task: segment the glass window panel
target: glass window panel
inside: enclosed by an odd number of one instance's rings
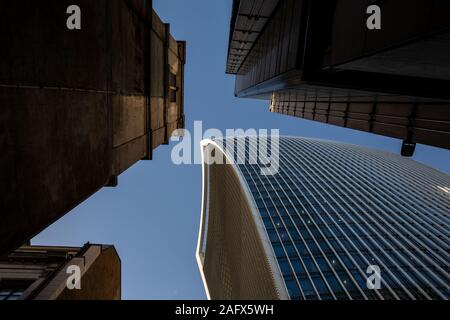
[[[279,260],[280,269],[281,269],[283,275],[286,276],[292,275],[292,270],[290,266],[288,261],[284,259],[280,259],[282,260]]]
[[[300,260],[301,259],[295,258],[290,260],[293,266],[294,270],[296,273],[297,274],[304,274],[305,272],[305,270]]]
[[[298,297],[301,296],[300,290],[295,280],[293,279],[288,279],[290,280],[285,280],[286,285],[289,295],[292,298],[290,299],[294,299],[294,297]]]
[[[329,294],[329,291],[325,283],[321,277],[320,275],[316,275],[311,277],[317,290],[319,294],[320,295],[325,294]]]
[[[274,251],[275,253],[277,258],[284,258],[285,256],[285,254],[283,248],[281,244],[275,244],[273,245]]]
[[[314,263],[313,259],[312,259],[309,257],[305,257],[303,258],[302,259],[304,264],[305,264],[307,271],[311,273],[316,272],[318,272],[318,270]]]
[[[302,277],[298,279],[300,280],[299,281],[306,299],[317,299],[317,296],[312,285],[310,281],[307,277]]]

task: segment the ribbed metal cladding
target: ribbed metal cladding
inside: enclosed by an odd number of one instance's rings
[[[230,165],[215,165],[208,167],[210,182],[209,211],[207,237],[204,264],[204,272],[211,298],[216,300],[231,299],[278,299],[279,297],[268,262],[258,235],[255,223],[248,203],[245,199],[245,195],[237,177]]]
[[[280,273],[291,299],[448,299],[450,279],[449,272],[449,242],[450,176],[412,160],[384,152],[341,143],[293,137],[280,137],[279,172],[272,176],[261,175],[260,166],[248,163],[236,165],[241,176],[251,194],[249,202],[257,207],[278,266],[276,271]],[[378,291],[367,288],[367,267],[377,265],[381,271],[381,287]],[[258,145],[255,137],[241,137],[233,139],[234,144],[246,147],[248,160],[252,153],[248,152]],[[210,193],[229,191],[215,187]],[[207,243],[212,240],[208,234]]]
[[[333,90],[333,99],[329,98],[330,91],[326,89],[310,88],[309,92],[300,90],[287,90],[276,92],[272,95],[269,111],[334,125],[373,133],[424,144],[450,149],[450,114],[449,110],[450,106],[448,102],[429,102],[424,101],[408,102],[409,97],[394,97],[389,95],[379,96],[375,102],[369,92],[359,92],[359,96],[349,97],[349,90]]]

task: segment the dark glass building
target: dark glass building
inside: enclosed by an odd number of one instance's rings
[[[408,0],[385,1],[357,0],[234,0],[231,20],[227,67],[227,73],[236,75],[235,95],[241,97],[270,100],[270,111],[324,123],[396,138],[403,140],[402,154],[409,157],[413,154],[416,142],[450,149],[450,97],[448,89],[450,83],[450,1]],[[375,3],[380,9],[381,29],[372,30],[367,27],[367,9]]]
[[[449,299],[449,248],[450,176],[431,168],[398,155],[347,144],[294,137],[281,137],[278,141],[269,138],[272,157],[279,144],[279,171],[273,175],[262,175],[261,157],[255,163],[251,158],[262,145],[255,136],[203,142],[203,204],[197,258],[208,296],[212,299]],[[368,285],[373,267],[379,268],[380,288],[374,289]],[[245,162],[237,161],[236,145],[246,150]],[[227,159],[228,164],[210,163],[214,159]]]

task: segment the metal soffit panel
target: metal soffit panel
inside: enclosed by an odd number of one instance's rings
[[[242,64],[266,25],[272,15],[280,0],[245,0],[237,1],[233,4],[238,6],[232,18],[232,24],[230,27],[230,39],[228,53],[227,68],[226,72],[232,74],[237,74]]]

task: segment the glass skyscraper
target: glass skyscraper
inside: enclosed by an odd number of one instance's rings
[[[203,163],[203,202],[197,259],[208,297],[212,299],[449,299],[449,242],[450,176],[414,161],[397,155],[347,144],[294,137],[279,137],[276,144],[279,148],[279,171],[272,175],[263,175],[261,169],[266,159],[252,159],[262,145],[257,137],[237,137],[202,141]],[[238,150],[245,150],[245,162],[238,161]],[[210,163],[212,158],[228,160],[226,164]],[[276,146],[272,137],[268,146]]]

